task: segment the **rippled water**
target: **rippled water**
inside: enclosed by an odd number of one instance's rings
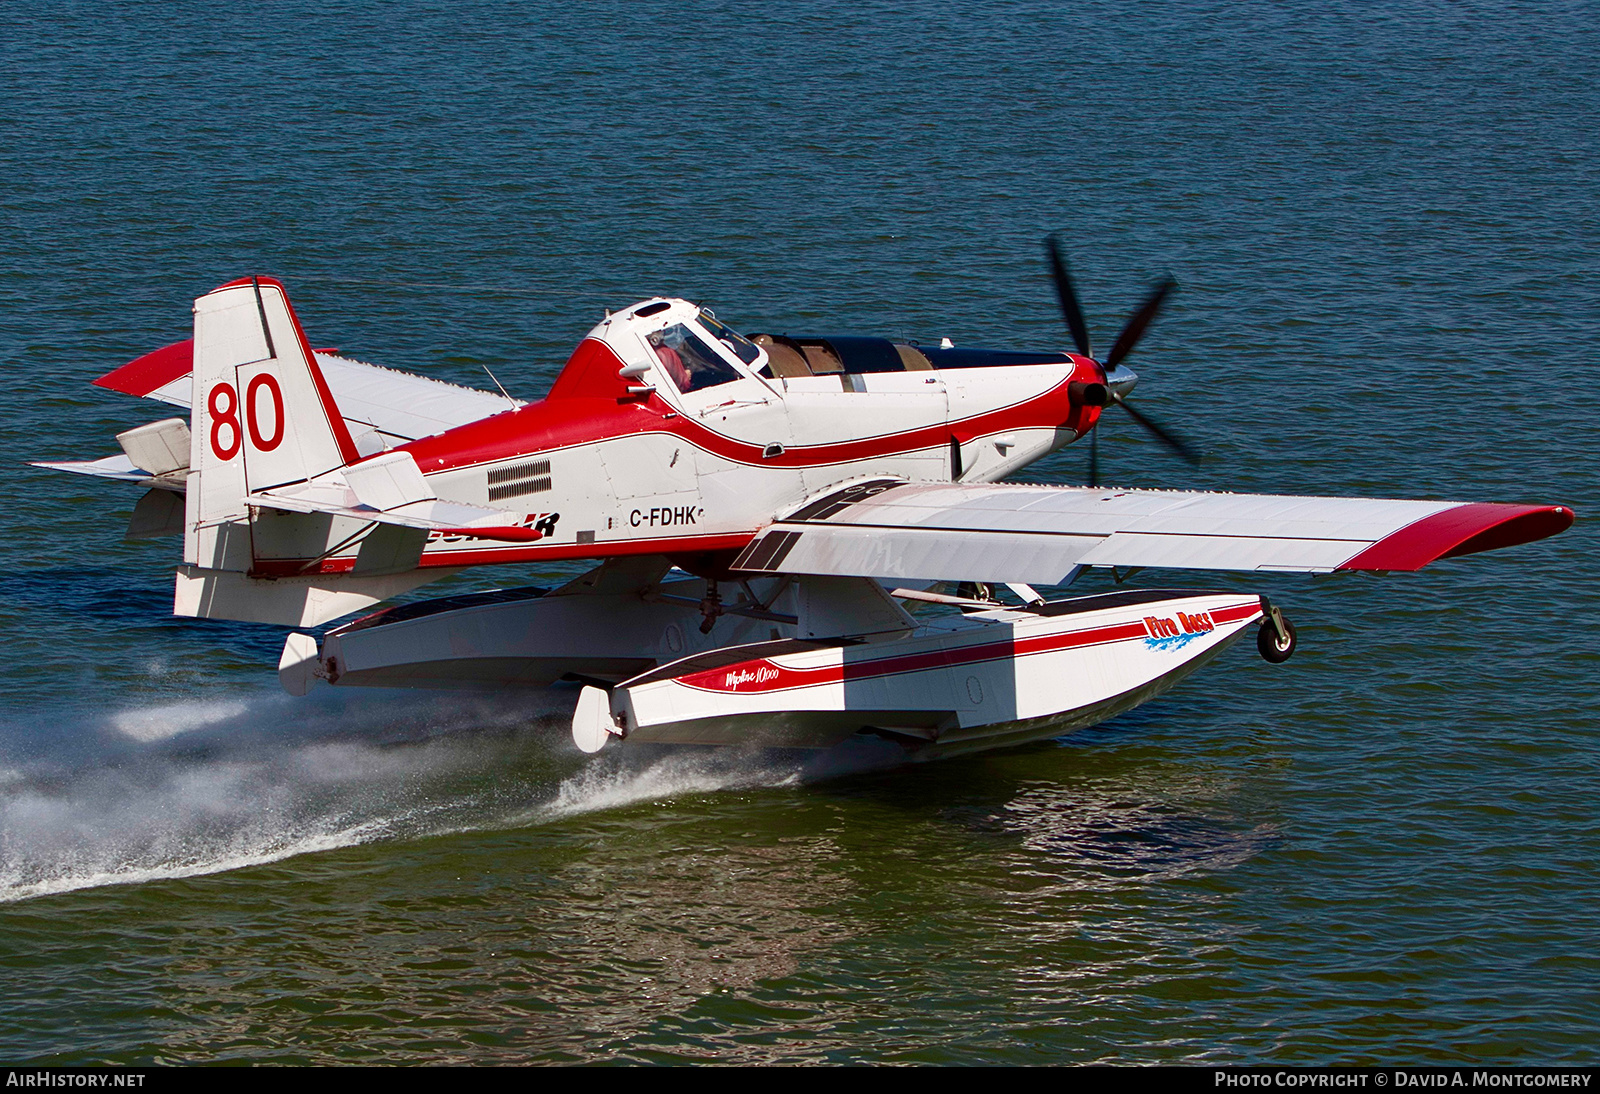
[[[1038,244],[1062,230],[1102,346],[1153,276],[1171,269],[1184,288],[1137,354],[1140,405],[1200,442],[1209,459],[1191,471],[1113,421],[1101,452],[1112,479],[1143,485],[1562,502],[1594,514],[1597,32],[1592,5],[1192,4],[526,5],[16,6],[0,46],[0,349],[12,395],[0,422],[7,569],[0,575],[0,1055],[17,1062],[284,1061],[1591,1062],[1600,1020],[1596,652],[1585,637],[1598,568],[1588,523],[1554,540],[1390,578],[1178,577],[1183,583],[1269,592],[1298,623],[1302,652],[1276,669],[1240,646],[1164,699],[1065,741],[894,771],[872,750],[825,758],[632,750],[581,758],[564,735],[567,694],[442,696],[347,692],[291,702],[271,679],[281,630],[170,618],[171,541],[121,542],[134,495],[20,465],[112,452],[112,434],[164,412],[87,386],[91,377],[186,332],[192,297],[243,272],[284,278],[313,340],[388,365],[537,396],[599,311],[660,291],[700,298],[737,326],[891,333],[1003,346],[1063,343]],[[1078,480],[1085,455],[1069,450],[1034,468],[1035,478]]]

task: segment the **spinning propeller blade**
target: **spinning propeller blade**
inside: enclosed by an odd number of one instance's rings
[[[1078,353],[1092,359],[1090,335],[1057,235],[1051,235],[1045,240],[1052,278],[1063,315]],[[1161,280],[1125,324],[1102,365],[1107,371],[1116,369],[1133,351],[1160,310],[1166,298],[1177,286],[1176,280],[1169,275]],[[1198,464],[1201,455],[1195,447],[1128,403],[1126,399],[1112,391],[1108,403],[1119,406],[1129,414],[1135,422],[1166,448],[1192,465]],[[1091,437],[1088,479],[1090,485],[1099,485],[1098,424]]]
[[[1047,240],[1047,253],[1050,261],[1052,277],[1063,314],[1078,353],[1083,356],[1092,357],[1091,345],[1086,323],[1074,289],[1066,263],[1061,254],[1057,236],[1051,235]]]
[[[1200,454],[1194,447],[1174,434],[1142,412],[1137,410],[1123,398],[1117,397],[1112,400],[1124,410],[1143,428],[1171,451],[1178,455],[1192,466],[1200,463]],[[1093,460],[1093,447],[1091,447],[1091,460]]]
[[[1169,275],[1160,282],[1141,306],[1129,319],[1117,339],[1104,363],[1107,369],[1114,369],[1132,352],[1146,329],[1159,311],[1165,298],[1177,285],[1176,280]]]

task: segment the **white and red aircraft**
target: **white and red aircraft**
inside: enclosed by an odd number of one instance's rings
[[[1263,596],[1140,588],[1046,602],[1031,585],[1067,585],[1086,567],[1322,572],[1415,570],[1436,559],[1533,541],[1568,528],[1574,514],[1564,506],[1302,497],[1013,484],[998,481],[1093,430],[1105,408],[1118,404],[1182,455],[1188,448],[1124,402],[1138,378],[1123,365],[1173,283],[1164,282],[1135,314],[1104,361],[1095,360],[1070,278],[1052,240],[1051,268],[1076,353],[919,346],[866,337],[742,336],[692,302],[656,297],[607,316],[580,343],[544,400],[526,404],[312,349],[278,280],[251,277],[224,285],[194,302],[194,339],[157,350],[95,381],[100,386],[189,407],[190,413],[119,434],[124,456],[47,466],[145,485],[129,535],[183,534],[176,614],[313,627],[471,566],[594,558],[597,567],[556,589],[522,588],[403,604],[359,619],[323,636],[289,635],[279,669],[286,688],[302,695],[317,678],[341,686],[450,687],[583,683],[572,732],[589,752],[611,740],[826,747],[862,731],[886,736],[927,757],[1050,736],[1099,721],[1157,695],[1256,624],[1262,655],[1281,662],[1294,650],[1294,628]]]

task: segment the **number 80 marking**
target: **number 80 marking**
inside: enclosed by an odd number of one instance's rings
[[[284,402],[277,379],[271,373],[262,373],[253,378],[246,387],[245,404],[245,424],[252,444],[258,451],[271,452],[281,444],[284,433]],[[211,420],[209,439],[212,452],[219,461],[229,461],[238,453],[243,436],[238,415],[239,401],[236,387],[226,382],[220,382],[212,388],[206,401]],[[259,396],[263,389],[271,396],[273,431],[270,436],[262,436],[258,412]]]

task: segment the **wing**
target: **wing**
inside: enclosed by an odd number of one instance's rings
[[[316,351],[314,355],[353,438],[359,443],[364,434],[373,433],[390,446],[423,437],[524,405],[503,395],[460,386],[347,358],[328,350]],[[166,346],[125,365],[93,381],[98,386],[183,407],[190,407],[194,343],[190,340]]]
[[[753,572],[842,575],[931,580],[976,580],[1056,584],[1078,566],[1156,567],[1255,571],[1416,570],[1436,559],[1532,541],[1563,531],[1575,519],[1571,509],[1555,506],[1284,496],[1006,484],[911,484],[895,479],[856,484],[810,503],[768,527],[741,553],[733,568]]]

